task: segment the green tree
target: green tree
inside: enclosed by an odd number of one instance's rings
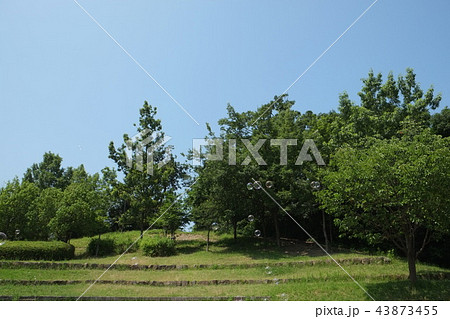
[[[384,81],[381,72],[376,75],[370,71],[367,78],[363,79],[363,87],[358,94],[360,99],[359,105],[350,100],[349,95],[345,92],[339,97],[339,113],[332,115],[334,121],[328,126],[321,125],[320,134],[328,137],[325,141],[332,151],[345,144],[362,146],[367,138],[387,139],[400,136],[403,130],[409,127],[413,122],[415,126],[423,128],[429,127],[431,118],[430,111],[438,108],[441,100],[441,94],[435,95],[432,86],[425,93],[416,80],[416,75],[412,69],[408,68],[405,76],[399,75],[396,81],[392,73],[388,74],[386,81]]]
[[[352,237],[364,239],[371,243],[377,243],[384,239],[393,242],[407,257],[411,282],[416,282],[416,260],[432,237],[449,231],[450,227],[450,198],[444,190],[450,189],[450,140],[431,134],[429,128],[419,133],[413,129],[405,132],[404,137],[387,140],[371,140],[365,148],[341,147],[333,157],[330,168],[323,172],[322,181],[326,188],[317,193],[320,202],[325,210],[333,216],[342,234]]]
[[[167,200],[161,207],[158,215],[152,216],[149,220],[149,224],[154,224],[155,228],[159,228],[164,230],[166,234],[168,234],[172,237],[174,237],[176,231],[186,224],[189,220],[189,216],[185,206],[182,202],[178,201],[175,196],[167,197]]]
[[[441,112],[433,114],[431,120],[433,133],[440,135],[443,137],[449,137],[450,135],[450,109],[446,106],[445,108],[441,110]]]
[[[118,170],[124,174],[123,182],[116,185],[117,193],[123,201],[127,210],[121,217],[119,223],[135,225],[140,230],[142,235],[150,220],[158,213],[166,200],[172,198],[179,187],[180,179],[185,171],[184,166],[175,161],[175,156],[167,154],[166,147],[163,143],[165,137],[160,120],[156,118],[157,110],[146,102],[140,110],[139,122],[137,126],[138,135],[134,140],[124,133],[123,139],[124,143],[117,148],[112,141],[109,146],[109,157],[117,164]],[[166,156],[169,156],[169,160],[165,161]]]
[[[14,238],[16,230],[20,230],[20,238],[28,239],[34,235],[27,228],[27,212],[32,209],[33,203],[39,195],[40,192],[38,187],[32,183],[25,181],[21,184],[17,178],[7,183],[5,187],[0,190],[0,228],[2,232],[6,233],[9,238]]]
[[[63,189],[69,185],[71,180],[72,176],[73,169],[70,167],[66,169],[61,167],[62,159],[60,156],[51,152],[46,152],[43,156],[43,161],[40,163],[36,163],[29,167],[24,175],[23,180],[28,182],[33,183],[41,189],[49,188],[50,187],[54,187]]]
[[[42,190],[39,196],[34,201],[32,207],[28,211],[26,215],[27,221],[27,227],[28,239],[35,240],[47,240],[52,236],[49,227],[50,222],[56,215],[56,213],[60,207],[63,196],[63,190],[56,188],[47,188]]]
[[[62,198],[54,217],[50,221],[49,226],[50,230],[57,238],[66,242],[70,242],[71,238],[75,238],[83,236],[91,236],[95,234],[100,234],[107,229],[107,208],[108,200],[103,188],[103,183],[98,174],[90,175],[85,171],[83,166],[78,167],[80,168],[75,169],[73,174],[72,183],[63,191]]]

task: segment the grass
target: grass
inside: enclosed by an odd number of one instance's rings
[[[251,268],[228,267],[222,268],[196,268],[165,270],[110,270],[100,279],[105,280],[145,281],[179,281],[234,280],[295,279],[295,282],[260,284],[201,285],[180,287],[174,286],[118,285],[96,283],[85,296],[93,296],[140,297],[144,296],[159,297],[171,297],[178,296],[201,297],[268,296],[272,300],[371,300],[335,263],[310,265],[280,266],[271,266],[270,273],[266,273],[265,264],[306,260],[329,259],[312,245],[285,242],[286,246],[279,248],[275,246],[271,242],[257,239],[246,239],[235,242],[226,235],[220,236],[214,234],[210,252],[205,252],[204,233],[181,234],[177,241],[178,255],[169,257],[158,257],[152,258],[144,256],[138,251],[123,256],[118,262],[125,264],[159,264],[196,265],[201,264],[218,265],[257,263],[262,265]],[[407,280],[408,268],[405,261],[394,258],[390,264],[344,264],[344,268],[377,300],[450,300],[450,280],[419,280],[413,288]],[[104,270],[92,269],[53,269],[9,268],[0,268],[0,279],[9,280],[47,281],[52,280],[96,280]],[[0,283],[0,295],[19,296],[67,296],[78,297],[89,286],[87,283],[62,285],[22,285],[7,283]],[[112,262],[119,256],[111,256],[99,258],[88,258],[83,254],[90,238],[82,238],[71,241],[76,246],[77,258],[69,262],[107,264]],[[422,264],[417,264],[418,274],[441,273],[450,273],[450,271],[438,267]],[[345,251],[338,251],[333,258],[369,257],[367,255]],[[121,234],[105,234],[105,238],[109,236],[138,237],[140,232],[130,232]]]
[[[251,280],[280,278],[287,279],[300,279],[304,281],[311,281],[318,280],[322,281],[333,280],[341,280],[345,281],[348,277],[341,269],[334,264],[317,264],[319,265],[291,266],[278,266],[270,268],[270,274],[267,273],[265,267],[245,268],[201,269],[189,269],[160,271],[148,270],[137,271],[135,270],[109,270],[102,278],[102,280],[154,281],[178,281],[209,280]],[[75,270],[69,269],[61,270],[47,269],[30,269],[23,268],[19,269],[2,269],[0,275],[0,279],[17,280],[93,280],[99,277],[105,271],[92,269]],[[344,265],[344,267],[355,279],[360,280],[367,278],[373,279],[382,278],[389,278],[408,275],[406,263],[399,260],[394,260],[391,264],[381,265],[376,264],[364,265]],[[442,271],[437,267],[424,265],[418,265],[418,274]]]
[[[87,292],[86,296],[142,297],[142,296],[163,297],[179,296],[200,297],[226,296],[230,297],[237,296],[268,296],[272,300],[283,300],[282,294],[287,295],[288,300],[313,300],[317,301],[328,300],[357,300],[366,301],[371,299],[364,292],[351,281],[336,281],[330,280],[325,282],[317,281],[289,283],[276,285],[272,284],[238,285],[216,286],[170,287],[135,286],[113,285],[96,284]],[[376,300],[450,300],[450,286],[448,281],[426,281],[420,280],[413,289],[407,281],[399,281],[391,282],[379,280],[371,281],[365,280],[361,283]],[[89,287],[86,283],[66,286],[29,286],[1,285],[1,295],[22,296],[68,296],[77,297]]]

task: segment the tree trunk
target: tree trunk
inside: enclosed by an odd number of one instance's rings
[[[144,214],[145,213],[141,212],[140,230],[140,235],[141,239],[143,237],[144,229]]]
[[[333,245],[333,235],[332,231],[333,223],[332,224],[333,219],[330,215],[329,222],[329,235],[330,245]]]
[[[280,233],[279,228],[277,214],[275,210],[272,214],[274,222],[275,231],[276,237],[276,242],[278,247],[282,246],[281,245],[280,238]]]
[[[414,235],[409,233],[406,237],[407,251],[407,259],[408,263],[409,275],[408,279],[414,284],[417,280],[416,267],[416,259],[415,244]]]
[[[97,258],[99,251],[100,239],[101,233],[100,235],[99,233],[96,247],[96,251],[95,255]]]
[[[209,247],[210,233],[210,228],[208,228],[207,237],[207,242],[206,249],[207,253],[209,251]]]
[[[322,224],[323,232],[325,243],[325,249],[328,253],[329,251],[329,244],[328,237],[326,229],[326,218],[324,210],[322,210]]]

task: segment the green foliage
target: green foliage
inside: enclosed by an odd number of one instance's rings
[[[139,247],[143,250],[144,255],[152,257],[158,257],[171,256],[176,254],[176,245],[175,241],[170,239],[166,237],[149,237],[144,239],[140,242]]]
[[[436,134],[440,135],[443,137],[449,137],[450,135],[450,109],[446,106],[440,113],[436,113],[432,116],[431,120],[433,133]]]
[[[61,240],[68,241],[72,238],[97,234],[104,232],[106,229],[106,216],[107,204],[106,195],[102,188],[102,184],[98,174],[90,176],[86,173],[82,165],[74,172],[73,181],[64,191],[56,213],[49,223],[50,230]]]
[[[122,213],[118,221],[121,227],[129,226],[140,229],[142,233],[148,225],[149,220],[153,220],[167,200],[171,200],[179,186],[179,182],[185,167],[174,160],[173,154],[165,165],[161,165],[165,158],[167,145],[160,143],[165,137],[160,120],[156,118],[156,108],[150,105],[146,101],[140,111],[140,115],[137,130],[138,135],[134,140],[125,133],[123,137],[123,144],[117,148],[112,141],[109,146],[109,156],[116,164],[118,168],[124,175],[123,183],[116,183],[115,188],[116,199],[126,211]],[[153,158],[149,158],[150,153]]]
[[[27,241],[10,241],[0,247],[0,259],[31,260],[61,260],[72,259],[74,256],[74,246],[61,242],[51,242],[35,241],[31,242]]]
[[[66,169],[61,167],[62,159],[60,156],[51,152],[48,152],[44,154],[42,162],[33,164],[30,168],[29,167],[24,175],[24,181],[28,182],[33,183],[41,189],[44,189],[52,187],[63,189],[69,185],[72,177],[73,169],[70,167]]]
[[[26,232],[22,235],[29,240],[47,240],[51,235],[51,231],[48,226],[50,222],[56,215],[56,213],[60,207],[63,196],[63,190],[56,188],[48,188],[41,191],[40,195],[34,200],[31,210],[30,208],[26,214],[27,222]]]
[[[16,230],[20,230],[21,234],[20,233],[21,238],[32,237],[32,229],[27,229],[27,212],[28,212],[34,209],[34,201],[38,198],[40,190],[33,183],[27,182],[20,183],[18,179],[14,179],[13,181],[7,183],[6,187],[0,190],[0,230],[8,235],[9,238],[14,238]]]
[[[448,214],[450,207],[450,196],[441,190],[450,188],[450,140],[431,134],[429,128],[417,135],[414,128],[412,131],[406,131],[403,137],[398,139],[370,141],[364,149],[345,147],[339,150],[333,158],[330,168],[323,172],[323,182],[325,189],[317,193],[324,209],[333,216],[342,234],[364,239],[371,243],[377,243],[384,239],[389,240],[405,253],[410,263],[411,277],[415,279],[414,263],[432,236],[449,231],[450,225]],[[424,236],[419,238],[420,230]]]
[[[113,239],[105,238],[107,239],[96,238],[92,238],[89,242],[87,248],[87,254],[91,256],[103,256],[110,255],[114,253],[116,249],[115,245],[115,241]]]
[[[107,238],[113,239],[114,241],[114,245],[115,253],[120,254],[125,252],[126,251],[131,253],[137,251],[139,247],[138,243],[136,243],[132,246],[131,246],[136,240],[136,236],[121,234],[121,236],[104,236]]]

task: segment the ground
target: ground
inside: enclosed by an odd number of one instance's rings
[[[76,258],[69,261],[52,262],[48,261],[30,262],[0,261],[0,299],[54,299],[63,298],[76,299],[97,279],[99,279],[85,294],[86,298],[102,299],[107,298],[165,300],[181,299],[190,300],[230,300],[237,299],[260,300],[371,300],[371,296],[377,300],[450,300],[450,270],[418,263],[419,282],[413,288],[407,279],[408,269],[405,261],[396,257],[376,256],[344,250],[334,250],[333,256],[364,289],[357,286],[352,279],[314,244],[284,238],[282,247],[278,248],[270,241],[259,238],[241,238],[236,241],[226,235],[213,234],[209,252],[205,252],[205,233],[192,233],[181,233],[177,235],[178,255],[169,257],[146,257],[138,250],[125,254],[120,259],[118,255],[96,258],[88,257],[85,253],[89,237],[71,241],[76,248]],[[119,234],[107,234],[102,237],[115,236],[139,237],[138,231]],[[116,260],[118,266],[110,269],[100,278],[108,266]],[[158,235],[157,230],[145,236]]]

